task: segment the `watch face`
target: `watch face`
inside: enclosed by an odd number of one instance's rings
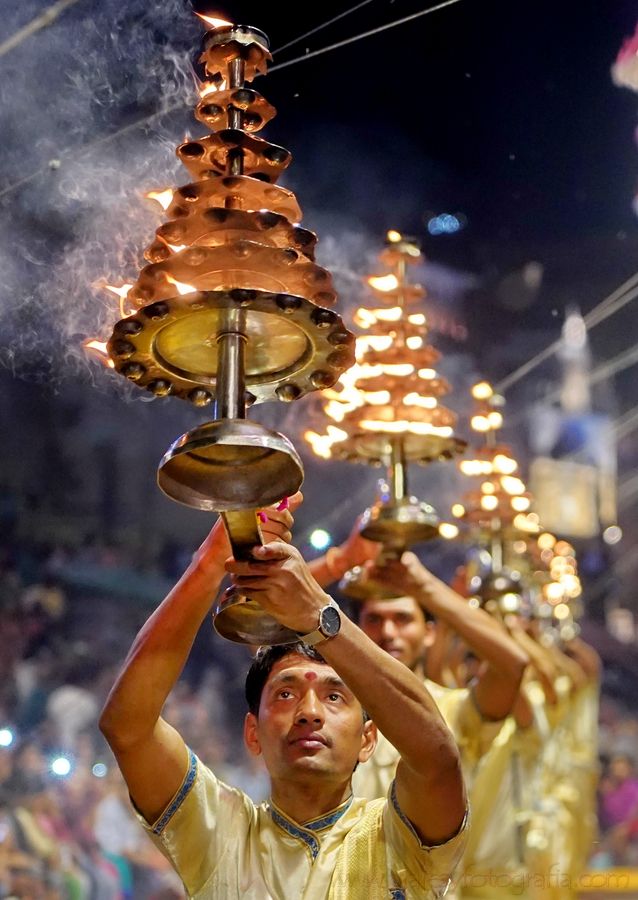
[[[339,610],[332,606],[326,606],[321,613],[320,630],[328,637],[335,636],[340,631],[341,620]]]

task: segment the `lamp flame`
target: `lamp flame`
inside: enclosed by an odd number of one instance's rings
[[[327,434],[321,435],[311,431],[306,431],[304,435],[305,439],[309,442],[314,452],[321,457],[327,459],[331,458],[331,446],[335,443],[345,440],[348,436],[346,432],[332,425],[327,425]]]
[[[196,13],[197,16],[208,25],[213,28],[228,26],[232,25],[232,23],[220,17],[210,16],[199,13]]]
[[[226,88],[226,82],[227,81],[223,80],[219,83],[211,82],[205,82],[200,85],[199,90],[199,94],[202,99],[210,94],[218,92]]]
[[[84,340],[82,343],[83,348],[107,367],[114,368],[114,363],[108,355],[107,346],[106,342],[93,338]]]
[[[167,273],[166,278],[168,282],[176,287],[178,294],[183,295],[189,294],[197,291],[197,288],[191,285],[180,282]]]
[[[396,290],[399,285],[396,275],[391,273],[383,276],[370,276],[367,280],[368,284],[374,289],[383,292],[390,292]]]
[[[146,193],[145,197],[156,201],[161,205],[164,210],[167,210],[171,203],[173,198],[174,192],[170,187],[162,191],[151,191]]]
[[[133,283],[126,283],[120,286],[113,285],[104,283],[100,283],[99,286],[119,297],[119,309],[121,317],[126,317],[132,314],[134,310],[127,307],[126,302],[129,293],[133,286]]]

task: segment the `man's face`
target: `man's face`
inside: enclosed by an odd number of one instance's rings
[[[374,749],[376,732],[372,723],[364,723],[361,705],[331,666],[292,653],[277,662],[273,667],[264,686],[258,716],[247,713],[244,732],[247,748],[255,755],[262,754],[271,778],[293,780],[315,778],[340,784],[350,777],[357,763],[365,761]]]
[[[360,611],[359,626],[378,646],[413,670],[423,659],[425,647],[431,642],[431,630],[426,623],[424,615],[414,598],[409,597],[387,600],[367,600]]]
[[[613,779],[617,782],[621,783],[633,776],[633,766],[630,760],[623,756],[619,756],[612,759],[610,765],[610,773]]]

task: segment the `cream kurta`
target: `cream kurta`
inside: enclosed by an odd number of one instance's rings
[[[324,900],[346,897],[352,900],[432,900],[443,896],[465,845],[465,827],[446,844],[430,848],[421,845],[415,831],[399,809],[392,789],[387,800],[370,803],[355,797],[331,813],[301,825],[293,821],[271,803],[254,804],[244,793],[221,782],[192,753],[189,771],[177,795],[152,827],[143,823],[154,842],[173,864],[192,900]],[[362,833],[369,852],[366,858],[356,837]],[[380,873],[369,862],[381,860]]]
[[[489,747],[502,726],[502,722],[495,723],[483,720],[469,689],[446,688],[426,678],[425,686],[435,701],[459,748],[466,785],[469,792],[477,764]],[[398,750],[379,732],[377,746],[371,758],[357,768],[353,776],[353,790],[356,795],[372,800],[386,795],[395,774],[399,758]]]

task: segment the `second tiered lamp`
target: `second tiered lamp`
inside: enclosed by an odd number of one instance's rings
[[[375,306],[359,308],[354,321],[365,332],[356,339],[357,363],[342,378],[338,387],[323,392],[325,413],[332,420],[323,434],[307,430],[305,437],[318,455],[387,468],[387,478],[380,500],[364,513],[361,529],[363,537],[382,543],[384,556],[398,556],[408,547],[439,535],[439,523],[435,510],[427,503],[410,494],[408,487],[408,465],[413,462],[423,464],[451,458],[464,449],[465,443],[454,435],[456,415],[439,402],[451,387],[435,370],[441,354],[426,341],[428,328],[421,304],[426,292],[421,286],[410,282],[408,272],[409,266],[422,262],[423,258],[417,241],[391,230],[379,260],[389,269],[385,274],[368,277],[366,282],[374,294]],[[349,596],[360,598],[385,592],[356,569],[346,575],[342,588]]]

